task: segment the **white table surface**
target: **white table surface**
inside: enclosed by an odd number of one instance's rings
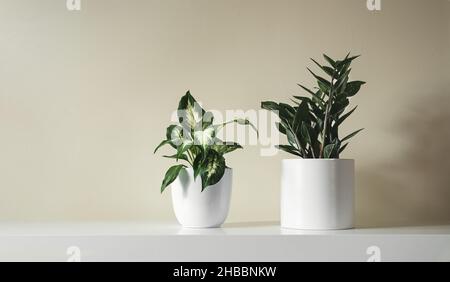
[[[450,225],[436,226],[396,227],[382,228],[359,228],[335,231],[308,231],[281,229],[276,222],[235,223],[225,224],[223,228],[207,229],[183,229],[175,223],[134,222],[26,222],[0,222],[0,261],[66,261],[74,258],[74,246],[76,251],[76,260],[87,261],[301,261],[366,261],[371,258],[378,258],[382,261],[450,261]]]

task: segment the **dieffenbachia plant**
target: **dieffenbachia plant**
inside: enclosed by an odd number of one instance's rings
[[[347,55],[343,60],[334,60],[324,54],[324,58],[327,63],[326,65],[320,65],[316,60],[310,59],[326,74],[326,78],[317,75],[308,68],[309,71],[317,81],[317,85],[312,90],[300,84],[298,84],[302,89],[309,93],[311,97],[299,96],[294,96],[293,102],[293,106],[283,103],[277,103],[270,101],[262,102],[261,107],[277,114],[280,120],[276,125],[281,133],[287,136],[288,144],[277,146],[279,149],[303,158],[339,158],[340,153],[347,147],[348,143],[347,141],[363,129],[360,129],[342,138],[339,137],[339,127],[345,119],[349,117],[355,110],[356,106],[349,111],[344,113],[349,103],[349,99],[358,93],[361,86],[366,83],[362,81],[349,81],[350,67],[353,60],[359,57]]]
[[[240,125],[249,125],[257,132],[256,128],[249,120],[240,118],[227,122],[219,124],[213,124],[214,120],[214,115],[210,112],[206,112],[196,101],[189,91],[180,100],[177,113],[178,117],[178,123],[169,126],[166,131],[166,138],[156,147],[155,152],[161,147],[165,145],[169,145],[177,151],[172,155],[164,155],[164,157],[174,159],[178,162],[183,160],[184,164],[178,164],[169,168],[166,173],[161,185],[161,192],[177,178],[181,170],[191,166],[194,172],[194,178],[201,177],[202,187],[202,191],[206,188],[219,182],[227,168],[224,155],[242,147],[242,146],[235,142],[224,142],[217,137],[217,133],[227,124],[236,123]]]

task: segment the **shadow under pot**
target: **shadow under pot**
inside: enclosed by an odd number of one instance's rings
[[[345,229],[353,228],[354,214],[354,160],[342,159],[286,159],[282,161],[281,186],[281,227],[286,228],[313,230],[322,230]]]
[[[175,215],[178,221],[183,227],[190,228],[209,228],[220,227],[224,222],[228,214],[230,204],[232,184],[232,169],[226,168],[223,176],[219,182],[214,185],[209,186],[202,192],[202,186],[200,175],[194,181],[194,175],[192,167],[181,170],[177,179],[171,185],[171,191],[173,207]]]

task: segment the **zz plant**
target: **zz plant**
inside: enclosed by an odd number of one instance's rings
[[[341,139],[339,135],[339,126],[356,110],[356,106],[349,111],[344,113],[349,103],[349,99],[357,94],[362,86],[366,82],[360,81],[349,81],[350,67],[353,60],[359,57],[347,55],[343,60],[334,60],[324,54],[323,56],[327,64],[323,65],[319,64],[316,60],[310,59],[326,74],[325,78],[317,75],[308,68],[308,70],[317,81],[317,86],[312,89],[310,89],[300,84],[297,84],[311,96],[294,96],[293,102],[293,106],[283,103],[276,103],[271,101],[267,101],[260,103],[262,108],[273,112],[278,115],[280,120],[276,125],[280,132],[286,136],[289,144],[276,146],[281,150],[303,158],[334,158],[338,159],[340,154],[348,145],[347,141],[361,131],[362,129],[357,130]]]
[[[197,102],[189,91],[180,99],[177,113],[178,117],[178,123],[169,126],[166,131],[166,139],[161,142],[156,148],[154,154],[161,147],[165,145],[170,145],[176,152],[172,155],[164,155],[164,157],[174,159],[178,162],[183,161],[184,163],[171,166],[167,171],[161,185],[161,193],[176,179],[181,171],[189,166],[193,168],[194,174],[194,180],[201,176],[202,191],[208,187],[219,182],[223,175],[227,167],[224,155],[243,147],[235,142],[224,142],[217,137],[217,133],[228,124],[236,123],[240,125],[249,125],[257,132],[256,128],[246,119],[235,119],[231,121],[219,124],[213,124],[214,120],[214,115],[210,112],[206,112]]]

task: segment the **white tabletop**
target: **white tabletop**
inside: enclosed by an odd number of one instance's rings
[[[22,222],[1,222],[0,227],[0,261],[65,261],[72,258],[75,250],[80,261],[366,261],[370,259],[386,261],[450,261],[450,225],[405,227],[373,228],[358,228],[347,230],[325,231],[309,231],[281,229],[277,222],[227,223],[222,228],[206,229],[185,229],[174,223],[136,222]]]

